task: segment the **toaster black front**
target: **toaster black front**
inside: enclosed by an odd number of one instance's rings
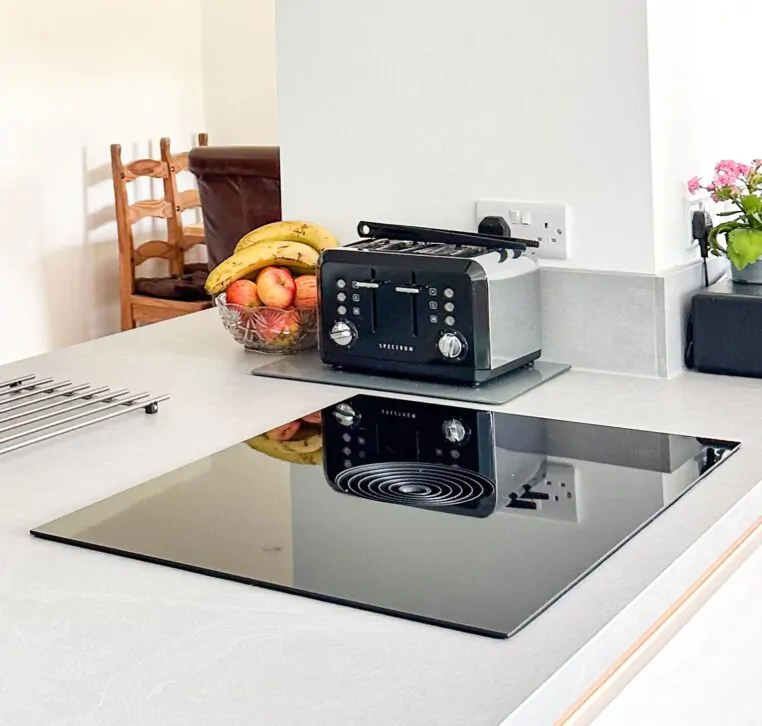
[[[416,258],[414,270],[405,256],[376,254],[371,257],[366,253],[343,249],[324,252],[319,270],[320,315],[319,320],[319,346],[323,361],[334,365],[397,373],[414,372],[418,374],[470,381],[473,377],[470,372],[480,368],[489,368],[488,282],[481,266],[468,259]]]

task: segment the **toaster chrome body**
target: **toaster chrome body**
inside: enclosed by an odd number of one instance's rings
[[[420,228],[391,228],[413,239],[370,238],[322,253],[319,269],[319,349],[323,362],[353,370],[392,374],[477,385],[536,360],[541,354],[540,270],[534,261],[520,254],[520,247],[490,236],[428,230],[437,233],[431,242]]]

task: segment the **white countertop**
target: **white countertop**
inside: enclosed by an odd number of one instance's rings
[[[0,381],[27,372],[172,395],[157,416],[132,415],[0,458],[0,723],[16,726],[181,726],[326,724],[494,726],[512,713],[508,723],[541,726],[563,711],[762,511],[762,444],[757,439],[762,397],[762,382],[691,375],[668,381],[573,371],[500,408],[508,412],[745,441],[742,450],[521,633],[506,641],[497,641],[34,539],[28,529],[354,393],[351,389],[251,377],[248,370],[270,359],[246,354],[223,331],[213,310],[0,367]]]
[[[762,630],[759,625],[759,605],[762,601],[762,549],[757,549],[730,579],[678,633],[654,659],[597,718],[594,726],[678,726],[685,723],[694,726],[759,726],[762,709],[762,692],[759,687],[762,676]]]

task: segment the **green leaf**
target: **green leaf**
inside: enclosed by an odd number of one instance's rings
[[[733,264],[737,269],[742,270],[748,265],[754,262],[762,256],[762,231],[758,230],[737,228],[728,232],[728,257]]]
[[[736,229],[748,227],[743,220],[733,220],[731,221],[725,222],[718,225],[711,230],[716,235],[730,232]]]
[[[716,216],[721,217],[730,217],[736,215],[740,215],[741,211],[735,210],[733,211],[720,212],[716,213]]]
[[[746,213],[750,215],[762,211],[762,198],[754,195],[742,195],[739,200],[741,205]]]

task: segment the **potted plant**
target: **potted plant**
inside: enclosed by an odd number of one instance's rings
[[[698,176],[688,181],[688,189],[691,194],[697,194],[703,190],[709,192],[713,201],[724,203],[726,209],[717,215],[726,219],[711,230],[709,241],[711,253],[716,256],[726,256],[732,264],[734,280],[762,284],[762,189],[762,158],[747,165],[727,159],[716,164],[714,178],[705,185]]]

